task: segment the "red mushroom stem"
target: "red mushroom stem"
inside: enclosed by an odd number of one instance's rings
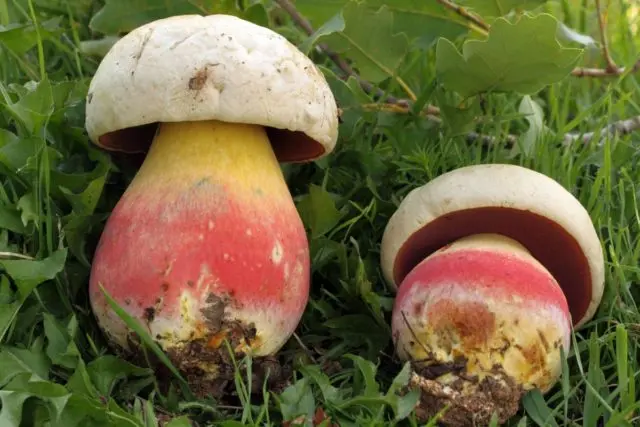
[[[215,121],[162,123],[142,166],[109,218],[96,251],[90,281],[91,303],[100,325],[110,338],[125,349],[129,347],[129,330],[108,305],[100,289],[99,284],[131,315],[148,326],[149,331],[178,367],[203,381],[210,381],[218,377],[227,350],[222,344],[226,338],[238,353],[250,352],[255,356],[271,355],[281,348],[296,328],[308,300],[309,286],[309,253],[305,231],[264,128],[256,125],[234,124]]]
[[[447,425],[457,425],[456,420],[471,420],[489,416],[496,410],[502,423],[517,411],[522,393],[536,386],[544,393],[554,385],[561,371],[561,349],[568,351],[570,344],[571,318],[564,293],[552,275],[521,244],[509,238],[494,234],[479,234],[460,239],[427,257],[412,270],[400,284],[392,315],[392,332],[398,355],[404,360],[412,360],[417,375],[414,382],[423,389],[422,398],[427,400],[419,407],[428,416],[433,416],[447,404],[452,405],[442,421]]]

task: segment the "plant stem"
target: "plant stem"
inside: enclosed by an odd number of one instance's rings
[[[596,78],[613,77],[622,75],[628,72],[628,69],[625,67],[617,67],[613,69],[605,68],[587,68],[579,67],[572,70],[571,75],[578,77],[591,77]],[[629,72],[634,73],[640,70],[640,58],[631,67]]]
[[[640,116],[636,116],[630,118],[617,121],[610,124],[599,131],[595,132],[593,131],[581,134],[577,134],[569,133],[564,135],[564,144],[570,144],[577,141],[587,144],[593,140],[594,136],[599,135],[602,139],[606,136],[622,136],[627,135],[640,129]]]
[[[37,37],[37,46],[38,58],[40,73],[40,80],[44,80],[46,77],[46,72],[44,54],[43,42],[42,37],[40,33],[40,28],[35,11],[32,0],[28,0],[30,1],[28,3],[32,21],[34,26]]]
[[[482,29],[482,34],[487,35],[490,29],[490,25],[481,18],[470,12],[465,8],[454,3],[448,0],[435,0],[439,3],[458,14],[460,16],[474,24],[478,27]]]
[[[607,28],[607,12],[602,10],[601,5],[601,0],[595,0],[597,14],[602,46],[602,54],[605,60],[606,64],[606,69],[610,71],[614,71],[618,70],[618,67],[611,56],[609,49],[607,36],[606,32]]]

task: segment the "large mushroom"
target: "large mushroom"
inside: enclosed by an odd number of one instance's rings
[[[308,162],[330,153],[336,144],[338,129],[337,105],[326,81],[313,62],[282,36],[270,30],[230,15],[187,15],[158,20],[135,29],[118,41],[103,59],[89,86],[86,110],[86,127],[91,140],[104,149],[129,153],[147,153],[144,162],[109,217],[94,256],[90,280],[90,299],[99,324],[111,342],[126,350],[136,351],[130,331],[105,300],[102,287],[131,315],[143,323],[171,360],[203,394],[214,390],[219,379],[228,374],[226,340],[237,353],[259,357],[273,355],[282,347],[296,328],[309,299],[310,263],[307,236],[278,162]]]
[[[594,315],[603,294],[604,263],[601,245],[589,215],[580,202],[558,183],[543,174],[515,165],[490,164],[465,167],[444,174],[409,193],[389,220],[381,242],[381,266],[385,277],[397,293],[392,315],[393,340],[399,359],[412,361],[413,369],[411,384],[421,389],[421,400],[417,409],[418,416],[428,418],[450,405],[440,422],[450,426],[486,425],[495,411],[503,423],[517,411],[523,393],[533,388],[546,392],[556,383],[561,371],[561,349],[566,353],[570,347],[571,327],[579,328]]]

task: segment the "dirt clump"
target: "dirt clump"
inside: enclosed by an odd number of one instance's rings
[[[235,376],[237,364],[243,382],[248,385],[247,366],[241,361],[246,355],[245,351],[258,341],[257,330],[253,323],[247,324],[236,319],[230,319],[225,308],[236,303],[229,295],[221,296],[210,293],[206,300],[207,306],[201,309],[204,333],[201,337],[184,341],[173,347],[163,349],[171,362],[186,380],[195,396],[202,399],[209,398],[236,404]],[[251,394],[260,394],[266,381],[267,390],[279,393],[289,385],[293,373],[291,368],[273,356],[252,357],[251,370]],[[140,350],[140,341],[136,334],[132,332],[128,336],[129,351],[117,348],[117,353],[125,359],[140,366],[146,366],[150,363],[163,392],[167,392],[169,385],[174,377],[170,370],[151,352],[147,351],[147,359]],[[144,313],[145,320],[152,321],[155,313],[148,310]],[[229,350],[234,350],[232,355]]]
[[[480,380],[475,376],[467,376],[456,374],[460,369],[460,362],[453,362],[451,366],[434,368],[430,367],[414,367],[407,390],[418,389],[421,395],[415,410],[418,419],[425,422],[436,416],[444,407],[449,406],[446,412],[439,417],[438,424],[449,427],[476,427],[489,425],[492,416],[496,412],[499,423],[504,423],[519,410],[520,401],[525,392],[521,385],[517,384],[515,380],[509,376],[498,366],[494,367],[491,375]],[[445,384],[436,380],[439,372],[451,373],[456,376],[454,380]]]

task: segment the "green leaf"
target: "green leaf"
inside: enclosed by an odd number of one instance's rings
[[[33,349],[24,349],[6,346],[0,352],[0,387],[2,387],[18,375],[26,373],[33,374],[44,380],[48,379],[48,374],[51,364],[44,352]]]
[[[24,226],[26,226],[31,223],[33,223],[39,226],[40,218],[38,211],[39,207],[35,192],[28,192],[21,197],[16,205],[20,212],[21,220]]]
[[[110,396],[114,387],[119,381],[132,376],[147,376],[154,373],[151,369],[139,367],[112,355],[106,355],[94,360],[87,365],[87,372],[92,382],[95,386],[98,392],[105,396]]]
[[[264,5],[259,2],[255,2],[255,3],[247,7],[242,11],[235,11],[235,14],[243,19],[247,20],[261,26],[270,27],[270,20],[268,11],[265,9]]]
[[[75,317],[71,317],[67,325],[64,325],[48,313],[44,313],[44,327],[46,336],[48,341],[47,350],[47,354],[53,363],[73,370],[76,367],[80,354],[73,340],[75,336],[75,332],[78,326]]]
[[[187,416],[179,416],[181,417],[176,417],[171,419],[166,425],[165,423],[165,427],[192,427],[192,426],[191,422]]]
[[[52,115],[55,110],[54,92],[51,84],[47,78],[39,82],[29,82],[21,89],[26,89],[26,91],[21,91],[20,99],[14,103],[5,103],[4,105],[7,110],[23,124],[27,131],[33,134],[40,131],[47,119]]]
[[[465,6],[483,17],[497,17],[506,15],[513,10],[524,11],[536,9],[547,2],[548,0],[476,0],[465,0],[457,2]]]
[[[10,131],[9,130],[0,128],[0,147],[3,147],[9,144],[19,142],[19,139],[17,135]]]
[[[339,404],[341,400],[340,389],[332,386],[329,377],[316,365],[307,365],[302,367],[298,370],[306,377],[314,381],[320,389],[324,401],[335,405]]]
[[[305,416],[308,420],[312,419],[316,404],[315,401],[309,378],[304,377],[285,389],[278,398],[280,410],[285,421],[289,421],[299,416]]]
[[[535,151],[536,144],[547,128],[544,124],[544,114],[541,107],[528,95],[523,97],[523,98],[519,106],[519,113],[524,114],[529,124],[529,128],[519,138],[518,144],[514,145],[512,152],[512,155],[521,153],[528,157],[530,157]]]
[[[67,249],[63,248],[53,253],[50,257],[40,260],[0,260],[0,264],[6,272],[15,282],[17,286],[20,298],[23,302],[27,298],[34,288],[46,281],[55,278],[57,274],[61,272],[64,266],[67,255]]]
[[[315,27],[320,27],[341,11],[341,9],[351,0],[325,0],[321,1],[313,0],[296,0],[295,3],[296,9]]]
[[[0,303],[0,343],[4,340],[5,335],[8,331],[22,305],[22,303],[18,301],[14,301],[9,303]]]
[[[408,362],[406,362],[400,372],[397,374],[387,392],[387,395],[395,394],[408,385],[411,375],[412,370],[411,369],[411,364]]]
[[[89,24],[89,26],[92,30],[100,33],[113,35],[122,33],[126,33],[140,26],[155,20],[177,15],[194,14],[200,14],[206,12],[208,7],[214,2],[210,0],[203,2],[202,8],[187,0],[179,0],[168,2],[160,0],[106,0],[103,7],[94,15]],[[228,3],[228,1],[224,1],[221,3]]]
[[[37,10],[40,8],[52,11],[57,15],[62,15],[73,14],[75,17],[80,15],[85,16],[89,13],[94,5],[93,0],[75,0],[71,2],[67,0],[32,0]]]
[[[28,374],[22,374],[15,377],[0,393],[3,403],[2,413],[0,411],[0,425],[4,426],[21,419],[22,406],[27,397],[34,397],[45,403],[50,415],[50,419],[56,420],[60,417],[71,395],[67,389],[63,386],[54,382],[44,381],[35,376],[31,376]],[[13,406],[4,413],[8,406]]]
[[[67,382],[66,387],[75,394],[90,397],[98,397],[99,394],[96,388],[93,384],[90,377],[85,364],[83,360],[79,359],[76,369]]]
[[[420,398],[420,390],[412,390],[401,397],[398,393],[408,385],[412,370],[410,362],[406,362],[400,372],[397,374],[387,392],[386,399],[389,404],[393,409],[396,416],[396,421],[406,418],[416,406]]]
[[[22,305],[22,301],[10,301],[12,302],[0,303],[0,342],[4,341],[5,337],[16,317]],[[2,281],[7,280],[3,276]]]
[[[454,39],[468,31],[468,22],[454,12],[435,1],[413,0],[395,0],[391,2],[384,0],[368,0],[360,2],[360,7],[367,10],[369,14],[373,14],[383,7],[393,16],[392,34],[405,33],[410,42],[416,42],[419,47],[428,47],[439,37]],[[296,8],[316,27],[320,27],[340,12],[345,5],[350,4],[349,0],[296,0]]]
[[[345,245],[321,236],[310,241],[310,249],[312,264],[312,269],[318,272],[335,261],[342,265],[347,263],[347,250]]]
[[[304,48],[308,49],[313,42],[318,41],[326,44],[335,51],[353,60],[361,76],[365,79],[376,83],[396,74],[397,69],[407,53],[409,46],[408,38],[403,34],[395,34],[393,27],[393,15],[386,6],[374,12],[363,3],[352,1],[347,4],[341,12],[320,28],[316,32],[306,44]]]
[[[103,174],[96,179],[91,181],[83,191],[79,194],[75,194],[71,191],[65,188],[61,188],[61,190],[69,201],[71,203],[74,213],[81,215],[91,215],[94,211],[102,193],[106,180],[107,175],[109,168],[105,166]]]
[[[18,55],[23,55],[37,44],[39,36],[45,40],[61,32],[59,25],[63,17],[59,16],[41,23],[39,27],[32,24],[11,24],[7,26],[0,26],[0,45],[4,46]]]
[[[85,250],[87,236],[91,228],[105,220],[108,214],[84,215],[79,215],[72,213],[64,218],[64,224],[63,229],[68,245],[69,250],[85,267],[90,267],[90,263]]]
[[[389,404],[392,406],[396,415],[395,420],[399,421],[409,416],[416,407],[420,400],[421,396],[420,390],[414,389],[404,395],[400,396],[396,395],[388,397]]]
[[[345,30],[345,21],[343,15],[340,13],[333,17],[323,25],[319,28],[302,43],[299,47],[299,49],[308,55],[313,47],[322,37],[329,36],[335,33],[339,33]]]
[[[238,9],[237,0],[203,0],[199,1],[185,0],[173,0],[169,2],[162,0],[106,0],[104,6],[94,15],[89,24],[92,30],[103,34],[114,35],[128,32],[138,27],[155,20],[177,15],[198,14],[202,15],[221,14],[228,14],[238,16],[259,24],[266,24],[267,16],[263,6],[259,4],[250,6],[244,11]]]
[[[381,6],[385,5],[394,16],[393,33],[405,33],[411,42],[416,42],[419,47],[426,48],[431,46],[440,36],[452,40],[468,32],[469,24],[466,20],[454,12],[435,1],[413,0],[396,0],[392,2],[385,0],[368,1],[368,4]]]
[[[29,383],[29,385],[25,390],[33,395],[45,401],[49,410],[50,415],[53,420],[57,420],[59,418],[71,395],[62,385],[56,383],[45,381],[40,381],[36,380]]]
[[[219,423],[218,424],[219,427],[244,427],[247,425],[241,421],[235,420],[227,420]]]
[[[551,409],[547,404],[543,396],[538,389],[534,389],[525,395],[522,400],[522,404],[524,409],[533,422],[534,422],[539,426],[558,426],[555,420]]]
[[[158,420],[155,413],[152,402],[148,400],[143,400],[139,398],[136,398],[134,406],[140,407],[140,411],[139,416],[144,422],[146,427],[158,427]],[[135,408],[133,410],[137,412]]]
[[[22,234],[26,233],[26,228],[22,221],[20,213],[17,208],[5,206],[0,205],[0,227],[14,232]]]
[[[119,425],[118,422],[109,417],[109,413],[98,399],[91,399],[74,393],[69,399],[57,423],[53,423],[51,427],[115,427]]]
[[[5,140],[6,142],[0,148],[0,162],[11,172],[17,175],[20,174],[21,170],[26,167],[28,160],[38,152],[44,145],[42,139],[32,138],[28,138],[18,139],[16,136],[14,140],[13,138]]]
[[[371,96],[364,91],[358,82],[355,77],[351,76],[345,80],[341,79],[329,69],[323,66],[319,66],[325,77],[333,93],[337,103],[342,110],[341,121],[339,132],[342,138],[350,139],[356,130],[356,125],[364,121],[373,120],[376,115],[372,112],[364,112],[361,105],[373,103]],[[329,161],[326,157],[317,162],[321,167]]]
[[[139,420],[132,414],[120,407],[114,399],[110,398],[108,404],[109,414],[110,418],[114,421],[114,425],[126,427],[126,426],[137,427],[145,427],[143,423]]]
[[[380,388],[376,378],[377,366],[372,362],[360,356],[350,354],[345,357],[352,360],[360,373],[360,378],[362,381],[362,389],[357,392],[363,396],[369,397],[380,396]]]
[[[476,117],[482,114],[479,100],[475,99],[467,106],[461,106],[459,102],[455,103],[448,99],[440,86],[435,92],[444,125],[448,131],[449,135],[453,136],[464,135],[474,130]]]
[[[581,49],[561,47],[556,38],[558,22],[552,15],[542,14],[537,16],[523,15],[515,25],[502,18],[497,19],[493,25],[486,40],[469,40],[464,43],[461,55],[453,43],[445,39],[440,39],[437,44],[436,55],[437,76],[446,88],[457,92],[466,97],[489,91],[498,92],[514,91],[524,94],[534,93],[546,86],[562,79],[568,75],[583,54]]]
[[[22,419],[22,411],[24,403],[31,395],[27,393],[23,393],[7,391],[0,391],[0,399],[2,403],[2,408],[0,411],[0,425],[4,427],[20,427]]]
[[[43,128],[45,124],[57,124],[65,118],[65,126],[72,125],[69,114],[70,109],[82,106],[86,95],[87,87],[85,80],[75,81],[66,81],[52,84],[47,77],[38,82],[30,81],[23,85],[11,85],[11,89],[18,95],[18,99],[15,103],[9,97],[5,97],[4,102],[0,104],[24,127],[23,137],[40,141],[45,135]],[[44,148],[44,143],[39,143],[38,151]]]
[[[302,197],[298,203],[298,207],[301,217],[310,230],[313,238],[321,236],[328,232],[337,225],[343,215],[336,207],[335,202],[330,194],[321,187],[312,184],[309,189],[309,194]]]

